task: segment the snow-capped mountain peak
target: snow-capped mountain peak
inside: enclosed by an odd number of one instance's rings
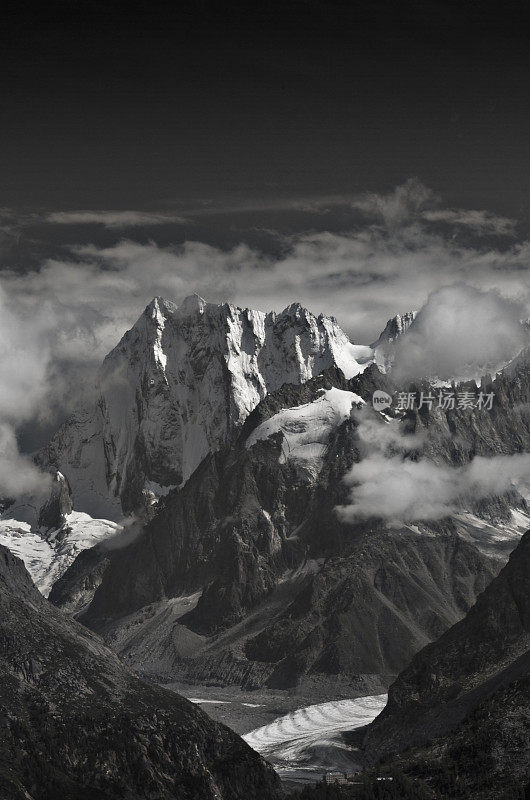
[[[207,453],[218,447],[268,393],[287,383],[303,383],[330,366],[338,366],[349,379],[360,372],[374,359],[371,348],[352,344],[333,317],[317,316],[296,302],[279,313],[244,309],[228,303],[209,303],[195,293],[178,305],[156,296],[137,321],[105,359],[99,373],[97,404],[64,424],[41,455],[40,462],[60,469],[71,485],[75,509],[112,520],[151,501],[171,487],[184,483]]]
[[[401,336],[405,334],[414,322],[416,316],[416,312],[410,311],[403,314],[399,314],[388,320],[384,329],[377,340],[370,346],[374,353],[374,361],[382,372],[389,372],[392,368],[395,356],[395,348],[396,342]]]
[[[209,304],[198,294],[195,293],[183,299],[185,300],[176,308],[176,313],[181,317],[191,316],[191,315],[204,313],[205,309]],[[161,298],[159,298],[164,305],[165,301]]]
[[[416,316],[416,312],[410,311],[403,314],[398,314],[388,320],[384,329],[377,340],[370,346],[374,349],[382,345],[393,342],[400,336],[407,331],[413,322]]]

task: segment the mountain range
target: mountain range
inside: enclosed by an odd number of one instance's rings
[[[188,297],[180,306],[156,297],[112,352],[105,358],[99,373],[96,403],[67,420],[38,458],[41,463],[54,466],[69,477],[75,508],[95,516],[113,517],[121,512],[129,513],[186,482],[204,457],[229,437],[267,394],[287,383],[302,383],[334,364],[349,378],[358,373],[373,356],[371,348],[352,345],[333,318],[315,315],[295,303],[278,314],[238,308],[230,304],[212,305],[196,295]]]
[[[377,348],[352,344],[333,318],[315,315],[295,303],[279,314],[208,303],[193,294],[179,306],[156,297],[101,365],[95,389],[95,400],[78,409],[36,455],[36,463],[54,475],[54,492],[63,491],[61,512],[56,503],[47,521],[40,512],[40,502],[32,497],[18,497],[2,503],[5,512],[0,523],[0,541],[22,557],[38,586],[46,593],[79,552],[120,531],[124,517],[132,513],[150,515],[153,505],[173,488],[183,485],[206,455],[229,441],[263,397],[287,383],[301,384],[331,366],[337,366],[348,378],[362,372],[376,357]],[[411,314],[389,322],[380,343],[386,343],[391,332],[409,324]]]
[[[0,525],[0,543],[21,558],[47,601],[37,595],[20,563],[4,550],[7,574],[17,574],[34,612],[49,623],[32,618],[27,650],[39,654],[46,645],[36,631],[49,625],[48,638],[75,638],[65,675],[73,670],[72,691],[86,695],[85,653],[89,641],[112,672],[95,692],[101,709],[113,708],[112,692],[135,680],[131,709],[159,704],[166,710],[157,736],[171,743],[174,732],[170,699],[157,700],[153,682],[242,687],[247,690],[363,695],[391,690],[388,708],[367,732],[364,747],[368,764],[409,744],[422,748],[426,729],[445,737],[486,695],[476,688],[501,668],[476,666],[464,692],[459,682],[469,665],[459,662],[460,642],[471,624],[479,640],[486,631],[484,597],[496,596],[510,632],[515,624],[505,590],[491,596],[524,561],[530,520],[525,498],[509,485],[477,494],[468,486],[444,514],[402,520],[385,511],[386,498],[369,517],[352,514],[352,484],[345,479],[376,452],[385,460],[400,452],[404,463],[434,464],[440,471],[464,470],[478,459],[519,456],[530,451],[530,363],[525,350],[496,374],[460,384],[396,383],[392,372],[395,343],[403,347],[416,318],[412,312],[391,319],[373,345],[353,345],[332,317],[315,316],[295,303],[278,314],[211,304],[194,295],[179,306],[156,297],[101,365],[95,401],[66,421],[34,460],[53,477],[53,491],[42,505],[27,497],[6,501]],[[398,409],[398,394],[427,394],[441,388],[455,392],[494,394],[493,408],[427,406]],[[227,788],[207,758],[222,766],[222,757],[205,744],[199,758],[206,787],[219,786],[219,797],[255,796],[251,784]],[[13,688],[20,719],[29,720],[24,688]],[[137,776],[129,772],[111,791],[134,792]],[[81,774],[73,768],[56,779],[64,792]],[[395,400],[380,412],[371,403],[376,390]],[[100,786],[100,766],[82,773],[82,780]],[[9,783],[35,779],[27,762]],[[53,704],[59,684],[42,684],[46,702]],[[492,661],[491,648],[474,643],[472,652]],[[503,658],[513,643],[508,635],[496,641]],[[105,733],[98,722],[93,737],[97,750]],[[268,773],[264,799],[278,790]],[[21,660],[8,649],[7,672]],[[9,603],[14,607],[15,582],[8,577]],[[174,758],[164,744],[154,759]],[[141,684],[121,664],[152,682]],[[162,778],[159,797],[172,796]],[[256,761],[248,778],[265,768]],[[134,742],[149,734],[135,729]],[[447,680],[449,695],[439,693]]]

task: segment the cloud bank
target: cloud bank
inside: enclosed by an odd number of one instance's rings
[[[0,500],[14,499],[22,494],[33,495],[41,495],[44,501],[44,495],[51,490],[52,484],[50,475],[39,470],[28,456],[20,454],[14,428],[7,423],[0,423]]]
[[[344,521],[354,522],[369,518],[381,518],[395,523],[439,519],[461,510],[459,502],[468,498],[479,500],[490,495],[500,495],[511,489],[530,486],[530,454],[519,454],[511,456],[477,457],[467,466],[455,468],[438,465],[426,459],[414,461],[397,456],[386,458],[380,452],[369,456],[354,467],[348,475],[347,482],[352,487],[351,504],[339,508],[339,515]]]
[[[49,399],[48,370],[51,358],[51,353],[49,336],[51,329],[45,306],[30,315],[26,315],[0,290],[0,498],[10,497],[21,492],[45,491],[49,486],[49,476],[39,471],[30,459],[19,454],[16,437],[16,431],[19,425],[29,419],[38,416],[42,406],[46,409]]]
[[[396,343],[393,375],[397,382],[424,377],[438,378],[444,380],[466,380],[495,372],[518,354],[529,338],[527,332],[521,323],[526,311],[522,303],[504,298],[496,290],[482,291],[465,284],[454,284],[431,293],[408,330]]]
[[[476,457],[467,465],[456,467],[439,464],[418,455],[417,448],[422,444],[418,438],[402,435],[397,420],[390,423],[379,422],[375,414],[367,408],[358,413],[359,426],[358,431],[364,458],[354,465],[345,478],[345,482],[350,488],[350,503],[337,508],[338,515],[344,522],[356,522],[371,518],[383,519],[395,524],[415,521],[440,519],[461,510],[463,502],[482,499],[490,495],[501,495],[509,490],[530,487],[530,453],[489,457]]]
[[[162,246],[153,240],[134,241],[134,227],[162,223],[169,215],[135,211],[56,212],[47,216],[56,237],[62,226],[96,222],[104,227],[104,237],[93,231],[94,242],[58,247],[53,257],[43,257],[37,267],[22,272],[8,266],[0,270],[1,301],[9,321],[0,326],[6,373],[15,373],[14,352],[20,350],[21,375],[17,379],[19,401],[0,393],[0,421],[9,419],[10,410],[17,410],[10,423],[16,428],[31,419],[59,422],[84,399],[90,398],[97,366],[156,294],[178,302],[195,291],[214,303],[228,301],[244,306],[279,311],[296,300],[317,313],[333,314],[355,342],[374,342],[390,316],[429,305],[423,316],[425,328],[450,337],[451,329],[441,311],[449,295],[435,293],[451,284],[467,284],[460,305],[464,319],[460,333],[473,343],[471,357],[490,363],[473,333],[477,326],[490,332],[493,318],[500,336],[481,340],[485,350],[492,345],[495,356],[511,349],[513,329],[501,322],[509,301],[523,305],[522,316],[530,317],[529,286],[530,241],[493,242],[487,231],[508,227],[495,215],[444,208],[437,196],[415,179],[388,193],[361,195],[348,202],[357,221],[342,231],[315,230],[295,235],[277,234],[281,252],[273,256],[243,243],[227,249],[197,241]],[[474,239],[459,240],[458,230],[474,230]],[[429,355],[445,364],[435,345]],[[481,294],[493,290],[498,300],[483,299]],[[133,226],[124,240],[118,227]],[[19,219],[16,236],[24,237],[24,225]],[[480,312],[477,322],[472,322],[473,303]],[[326,227],[326,208],[322,208],[321,223]],[[6,216],[8,226],[14,227],[13,217]],[[404,370],[417,366],[405,363]]]

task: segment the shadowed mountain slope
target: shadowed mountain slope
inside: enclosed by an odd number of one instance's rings
[[[133,543],[100,555],[109,562],[103,571],[95,554],[79,559],[56,586],[50,598],[65,607],[80,608],[89,598],[89,587],[101,583],[81,620],[101,633],[137,668],[156,675],[183,675],[192,680],[215,680],[285,688],[314,675],[395,676],[415,653],[462,617],[503,564],[489,555],[508,552],[518,535],[507,532],[504,539],[498,527],[511,518],[510,507],[522,501],[514,497],[489,498],[476,510],[490,522],[476,518],[477,526],[450,519],[393,527],[378,519],[352,524],[341,521],[334,510],[349,498],[343,477],[361,454],[355,410],[377,388],[388,389],[388,379],[373,366],[349,381],[334,368],[300,386],[288,384],[267,396],[250,415],[233,444],[207,457],[184,486],[162,499],[157,513]],[[466,463],[475,453],[492,454],[499,445],[486,412],[433,412],[428,416],[405,415],[401,423],[403,429],[421,426],[427,433],[427,445],[442,463]],[[502,402],[506,411],[520,385],[508,382]],[[512,443],[506,436],[505,448],[522,448],[526,434],[523,426]],[[156,643],[149,656],[147,642]]]
[[[97,637],[50,605],[36,590],[22,562],[0,546],[0,766],[0,795],[3,800],[117,800],[121,798],[172,800],[241,800],[279,797],[278,781],[271,768],[231,731],[212,721],[185,698],[144,683],[132,675]]]
[[[508,563],[480,596],[464,618],[417,654],[391,687],[387,706],[366,731],[363,744],[368,760],[416,746],[414,751],[405,753],[393,762],[447,794],[441,796],[473,798],[503,798],[519,796],[529,778],[530,684],[530,530],[511,555]]]

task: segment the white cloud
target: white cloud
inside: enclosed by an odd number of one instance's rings
[[[10,425],[0,422],[0,498],[14,498],[22,494],[35,495],[40,495],[43,502],[45,495],[51,488],[51,477],[37,468],[30,458],[19,453],[18,447],[14,430]]]
[[[0,419],[10,421],[24,420],[34,414],[45,392],[47,366],[50,356],[49,348],[45,335],[48,325],[43,313],[33,313],[26,317],[15,301],[11,301],[0,288]]]
[[[183,223],[187,221],[182,217],[174,214],[161,212],[145,212],[129,210],[111,211],[83,210],[84,211],[53,212],[45,216],[45,221],[49,223],[71,225],[96,224],[101,225],[108,229],[141,226],[147,227],[175,223]]]
[[[354,466],[348,476],[347,482],[352,488],[350,505],[340,507],[339,514],[343,520],[351,522],[369,518],[382,518],[393,522],[438,519],[442,518],[458,511],[458,502],[470,499],[477,500],[492,495],[499,495],[511,489],[530,486],[530,454],[517,454],[512,456],[476,457],[468,466],[455,468],[437,464],[426,459],[413,461],[397,455],[389,458],[380,453],[374,453]]]
[[[478,233],[496,235],[514,235],[515,221],[509,218],[499,216],[483,210],[449,209],[437,209],[433,210],[427,210],[422,213],[423,218],[430,222],[439,222],[452,225],[467,227]]]
[[[416,178],[412,178],[392,191],[385,194],[371,193],[363,194],[351,201],[351,206],[371,218],[384,224],[389,230],[399,228],[414,221],[423,221],[467,228],[479,235],[514,235],[515,220],[485,210],[442,208],[440,197],[423,184]]]
[[[381,220],[390,228],[403,225],[416,215],[422,209],[427,205],[432,205],[437,202],[437,195],[415,178],[411,178],[387,194],[369,193],[361,195],[351,203],[352,207],[370,216]]]
[[[415,453],[414,460],[409,456],[420,444],[417,438],[402,435],[397,421],[383,423],[368,409],[364,409],[358,413],[359,425],[358,430],[364,457],[354,465],[345,478],[346,484],[351,488],[350,503],[337,509],[340,518],[348,523],[370,518],[381,518],[396,524],[421,520],[439,519],[458,511],[462,503],[504,493],[509,490],[530,486],[530,453],[489,457],[476,457],[467,465],[456,467],[436,463]]]
[[[29,460],[18,453],[15,430],[22,423],[39,415],[42,407],[47,408],[49,400],[48,391],[49,366],[51,358],[50,340],[51,322],[46,313],[45,304],[28,315],[0,290],[0,498],[23,492],[31,492],[48,487],[49,477],[38,470]]]
[[[502,297],[496,290],[482,291],[465,284],[456,284],[435,291],[430,295],[409,329],[396,343],[393,374],[397,381],[425,377],[435,377],[445,380],[463,380],[481,376],[487,373],[493,373],[514,357],[522,348],[528,337],[520,322],[526,312],[523,304]]]

